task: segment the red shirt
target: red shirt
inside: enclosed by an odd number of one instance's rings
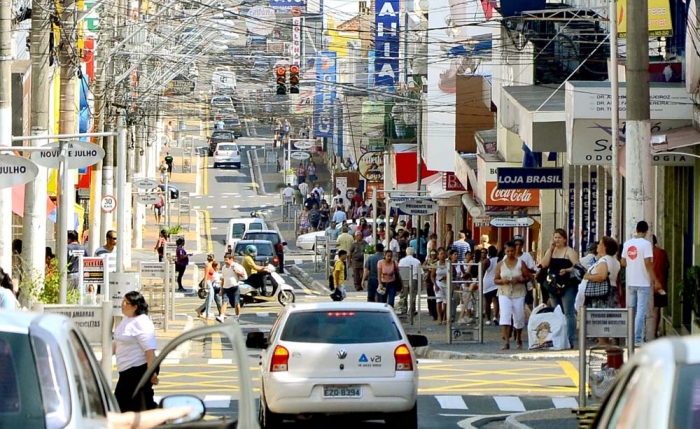
[[[663,289],[667,291],[667,284],[668,274],[670,267],[670,263],[668,259],[667,253],[661,248],[653,245],[653,266],[654,272]]]

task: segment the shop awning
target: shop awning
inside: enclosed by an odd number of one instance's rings
[[[654,134],[651,139],[652,153],[657,152],[673,150],[683,148],[693,147],[700,144],[700,132],[690,125],[686,127],[678,128],[660,133]]]
[[[696,130],[691,126],[688,126],[666,131],[652,135],[650,149],[652,166],[683,167],[693,167],[695,164],[695,146],[700,144],[700,132]],[[619,159],[620,173],[626,177],[626,145],[619,146]]]
[[[12,212],[19,216],[23,218],[24,214],[25,188],[25,184],[20,186],[16,186],[12,188]],[[46,209],[47,217],[51,213],[56,209],[56,205],[47,196],[46,203]]]
[[[393,148],[394,161],[393,164],[394,182],[396,185],[415,184],[417,180],[417,153],[415,144],[395,144]],[[424,182],[427,177],[435,175],[437,172],[428,169],[424,162],[421,161],[421,174]],[[416,189],[414,185],[412,189]]]

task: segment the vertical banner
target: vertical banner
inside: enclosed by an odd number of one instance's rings
[[[291,63],[298,66],[300,65],[301,53],[301,39],[302,17],[292,17],[292,44],[290,49],[291,51]]]
[[[367,95],[370,101],[376,101],[376,96],[373,92],[375,85],[375,62],[376,56],[374,50],[368,51],[368,71],[367,75],[368,79],[368,86],[367,86],[370,91]]]
[[[589,216],[590,220],[590,227],[589,231],[588,242],[594,242],[600,237],[597,237],[598,225],[598,184],[597,171],[594,170],[595,167],[591,167],[590,178],[590,212]]]
[[[399,25],[400,19],[399,10],[399,0],[375,0],[375,61],[374,65],[375,71],[375,84],[378,86],[392,86],[398,83],[399,57]]]
[[[568,232],[569,240],[569,246],[573,247],[573,239],[575,231],[575,200],[576,202],[575,193],[575,183],[571,182],[569,185],[569,202],[568,206],[569,223],[568,227],[569,233]]]
[[[333,106],[336,92],[334,85],[328,85],[336,83],[336,53],[324,51],[318,54],[316,60],[316,72],[318,80],[325,83],[317,83],[316,88],[314,112],[314,137],[332,138],[334,134],[334,123]]]
[[[612,236],[613,209],[613,190],[609,188],[606,192],[606,236]],[[619,236],[615,238],[619,240]]]
[[[581,255],[584,255],[588,242],[589,231],[590,225],[590,220],[589,216],[590,212],[589,187],[589,182],[586,181],[581,183],[582,210],[581,215],[581,240],[580,247],[579,251]]]

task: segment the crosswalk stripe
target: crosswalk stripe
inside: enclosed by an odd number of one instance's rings
[[[211,365],[228,365],[232,364],[232,359],[224,359],[212,358],[208,360],[208,364]]]
[[[556,397],[551,399],[556,409],[557,408],[578,408],[578,403],[576,399],[577,398],[569,397]]]
[[[448,396],[434,396],[440,405],[442,409],[459,410],[469,410],[462,396],[457,396],[452,395]]]
[[[525,407],[520,398],[515,396],[494,396],[493,398],[496,403],[498,407],[501,411],[514,412],[522,412],[526,411]]]
[[[204,399],[205,404],[207,408],[229,408],[231,404],[231,399],[232,399],[230,395],[206,395]]]

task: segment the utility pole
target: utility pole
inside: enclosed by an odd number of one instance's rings
[[[617,0],[609,0],[610,43],[610,65],[609,76],[611,84],[611,99],[612,103],[611,114],[611,131],[612,165],[611,171],[612,183],[612,214],[611,233],[612,237],[622,242],[624,237],[620,237],[620,214],[621,202],[619,162],[619,97],[618,56]]]
[[[45,249],[47,233],[47,216],[46,209],[48,172],[46,168],[39,166],[39,173],[35,179],[25,185],[25,193],[22,238],[23,244],[22,259],[24,278],[33,283],[42,284],[45,274]],[[30,55],[32,63],[31,87],[31,104],[32,134],[36,136],[41,135],[47,135],[49,126],[49,44],[50,22],[48,14],[48,3],[44,3],[40,0],[33,0],[32,5],[32,10],[30,44]],[[48,141],[44,139],[30,140],[31,146],[44,146]]]
[[[11,70],[11,53],[12,35],[11,30],[12,4],[11,0],[2,0],[0,4],[0,146],[11,146],[12,128]],[[0,266],[11,273],[12,261],[12,252],[11,248],[12,234],[12,192],[11,188],[0,189]]]
[[[653,221],[652,192],[652,177],[650,143],[650,122],[649,61],[648,0],[627,1],[627,94],[626,151],[626,179],[625,183],[626,201],[625,211],[626,225],[625,233],[628,237],[636,226],[638,221],[645,220],[649,223]]]
[[[59,134],[73,134],[77,133],[76,120],[75,91],[76,82],[75,77],[79,59],[74,56],[74,17],[75,3],[70,0],[65,0],[62,5],[61,18],[62,24],[59,45],[60,87],[60,105]],[[59,175],[57,187],[58,217],[59,225],[56,243],[57,262],[61,273],[60,279],[61,285],[59,297],[59,304],[67,304],[66,290],[67,278],[66,268],[68,259],[66,230],[61,226],[67,224],[69,230],[73,224],[71,215],[74,211],[75,191],[71,173],[65,168],[59,168]],[[64,189],[63,184],[68,184]],[[64,173],[67,180],[63,178]]]

